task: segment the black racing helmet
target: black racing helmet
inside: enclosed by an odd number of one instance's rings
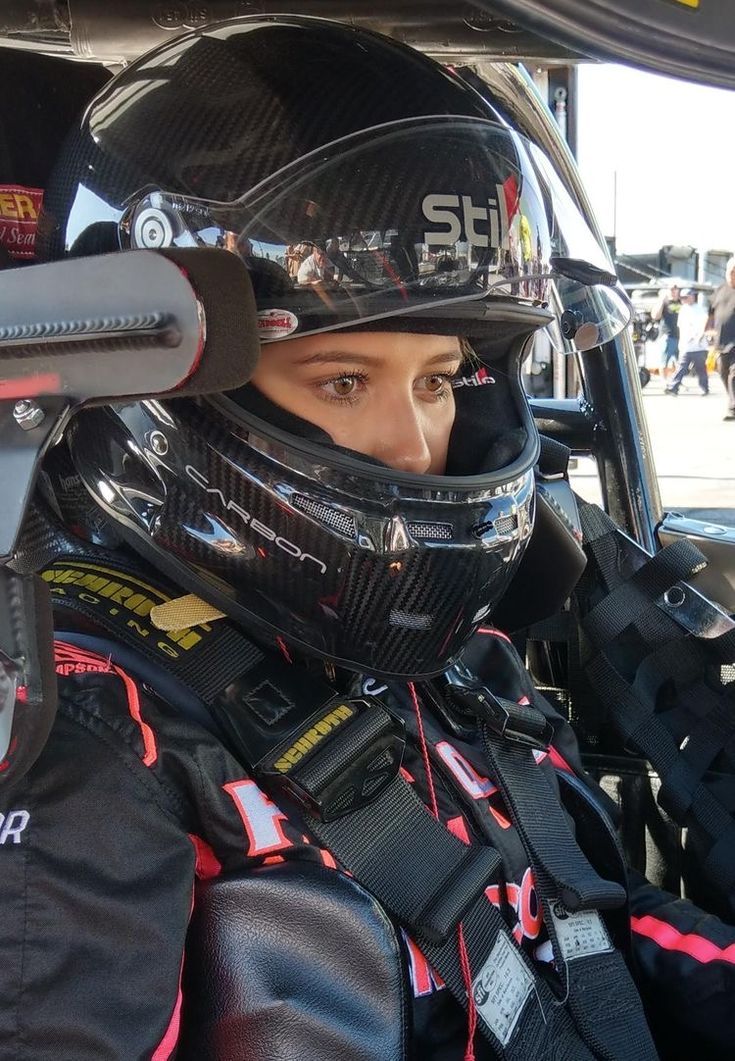
[[[533,474],[539,443],[520,380],[520,363],[539,328],[565,348],[596,346],[624,328],[629,316],[606,257],[542,153],[502,122],[481,97],[458,77],[412,50],[371,33],[309,17],[236,19],[177,38],[126,68],[94,101],[65,149],[47,193],[43,238],[48,258],[134,247],[218,245],[243,257],[253,280],[263,342],[330,330],[404,331],[460,335],[474,351],[454,384],[457,411],[445,475],[411,475],[337,446],[321,429],[275,406],[251,385],[215,398],[136,402],[79,414],[70,436],[71,456],[87,489],[125,539],[170,576],[263,637],[371,674],[412,679],[445,670],[499,601],[519,564],[534,522]]]

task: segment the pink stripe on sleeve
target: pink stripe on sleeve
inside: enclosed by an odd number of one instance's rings
[[[705,963],[720,961],[735,965],[735,943],[722,948],[704,937],[691,933],[682,933],[671,925],[650,915],[646,915],[640,918],[631,917],[631,925],[633,932],[652,941],[664,950],[686,954],[698,962]]]
[[[168,1061],[175,1053],[179,1037],[181,1012],[183,997],[181,987],[181,973],[180,976],[177,997],[170,1021],[162,1039],[151,1056],[151,1061]]]

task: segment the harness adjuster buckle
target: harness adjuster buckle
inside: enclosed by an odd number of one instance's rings
[[[547,750],[553,735],[553,729],[543,714],[531,705],[521,705],[497,697],[484,687],[462,688],[454,686],[449,689],[451,696],[461,709],[473,715],[487,726],[492,733],[515,743],[519,743],[537,750]]]
[[[366,806],[379,796],[398,774],[405,746],[404,722],[375,698],[343,698],[336,695],[302,726],[257,764],[256,773],[276,796],[280,792],[322,822],[333,821]]]
[[[512,705],[512,707],[492,696],[494,703],[490,703],[486,721],[489,729],[498,735],[508,740],[523,744],[537,750],[547,750],[553,735],[552,727],[542,714],[530,706]]]

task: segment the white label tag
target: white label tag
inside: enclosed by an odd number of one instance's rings
[[[484,965],[472,983],[473,998],[478,1012],[492,1032],[504,1046],[508,1043],[527,999],[533,987],[533,979],[512,942],[505,935],[500,935]]]
[[[562,957],[567,961],[588,955],[612,950],[612,943],[602,920],[596,910],[571,912],[559,901],[551,903],[551,912]]]

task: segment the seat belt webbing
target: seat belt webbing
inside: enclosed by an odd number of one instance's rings
[[[398,777],[370,805],[328,824],[309,818],[306,823],[315,837],[415,938],[425,956],[463,1007],[467,1007],[466,989],[459,958],[456,925],[461,922],[473,980],[473,988],[481,1029],[499,1058],[515,1061],[564,1057],[566,1061],[590,1061],[594,1056],[579,1038],[569,1015],[513,940],[501,914],[483,892],[496,876],[501,860],[492,848],[465,845],[435,819],[403,779]],[[451,882],[445,908],[441,910],[441,878]],[[468,863],[468,852],[473,852],[469,880],[461,879],[462,866]],[[495,992],[495,1001],[482,1002],[485,993]],[[443,939],[435,929],[440,920],[444,931]],[[470,878],[476,889],[471,895]],[[483,870],[492,872],[483,878]],[[427,859],[429,849],[434,857]]]
[[[500,739],[483,726],[484,743],[494,776],[521,836],[535,874],[537,887],[544,900],[545,920],[557,952],[561,951],[568,994],[568,1005],[575,1023],[585,1042],[593,1048],[599,1057],[610,1058],[653,1057],[655,1052],[645,1021],[641,1001],[620,952],[613,949],[578,959],[568,954],[549,896],[558,895],[567,910],[591,910],[589,932],[595,932],[598,916],[595,910],[621,906],[626,900],[625,890],[618,884],[602,879],[589,863],[576,843],[561,806],[540,770],[535,766],[530,748]]]

